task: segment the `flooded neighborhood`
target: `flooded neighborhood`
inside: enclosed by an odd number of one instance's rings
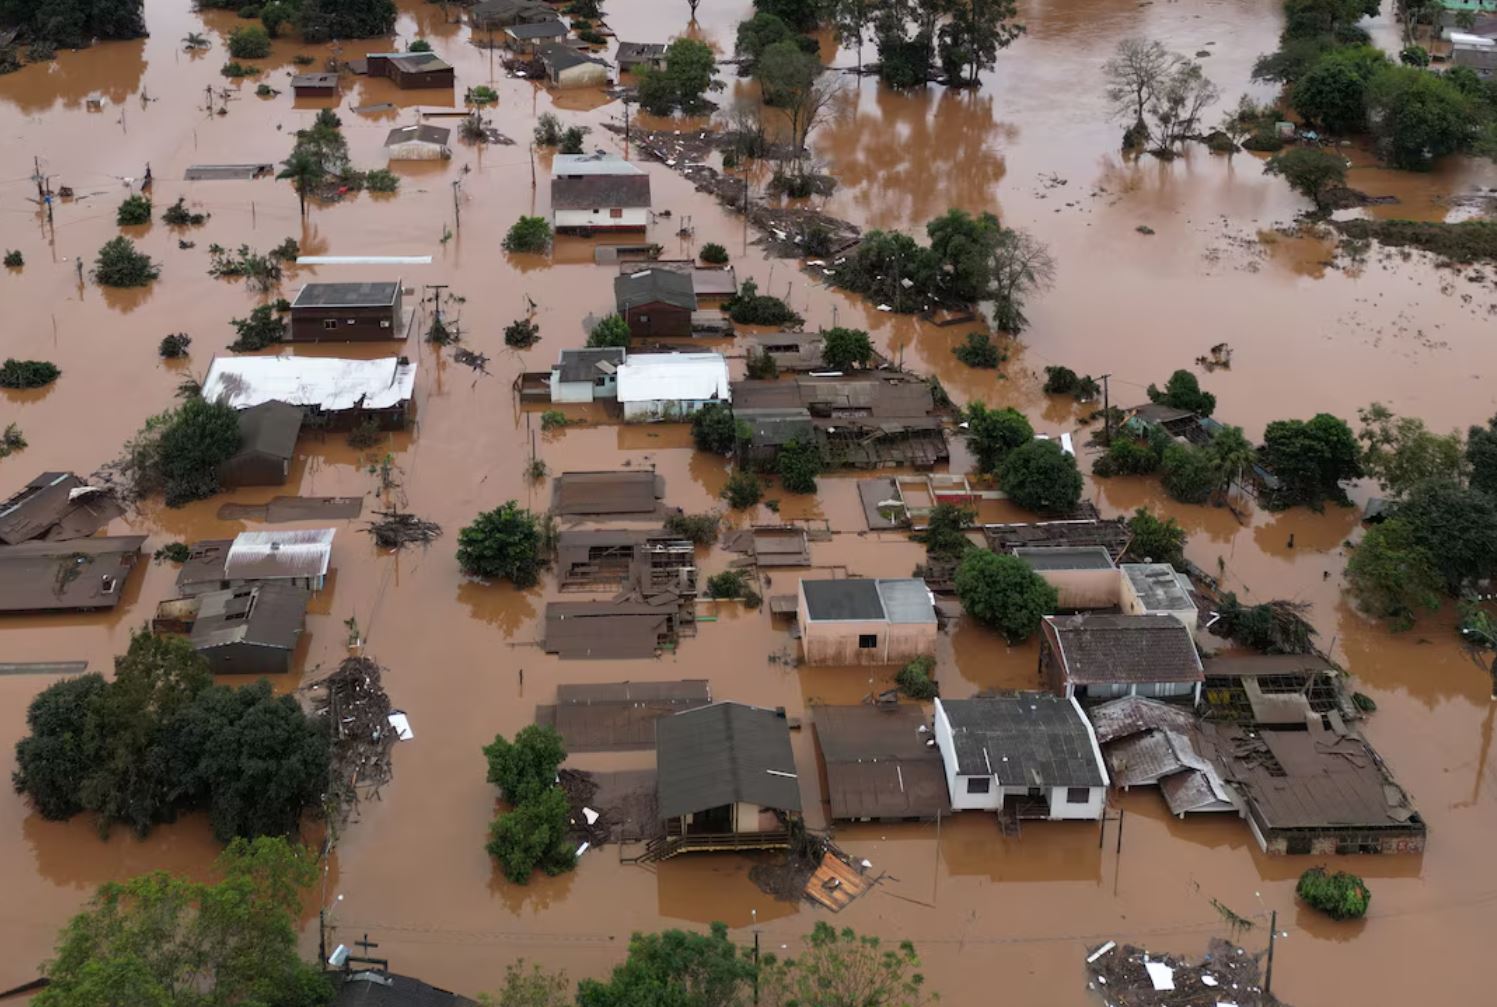
[[[0,794],[0,1002],[78,1006],[123,1003],[626,1005],[1201,1005],[1480,1003],[1497,801],[1492,746],[1497,690],[1497,5],[1489,0],[477,0],[43,0],[0,3],[0,358],[0,762],[13,785]]]

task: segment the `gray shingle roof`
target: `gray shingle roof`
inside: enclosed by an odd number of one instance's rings
[[[1204,678],[1200,659],[1189,630],[1176,617],[1165,614],[1129,615],[1105,614],[1082,614],[1071,616],[1045,618],[1045,631],[1055,645],[1062,663],[1066,680],[1074,684],[1198,682]]]
[[[1107,549],[1100,546],[1074,547],[1057,546],[1016,548],[1013,553],[1035,571],[1060,570],[1107,570],[1115,567]]]
[[[200,650],[236,643],[243,643],[276,649],[293,650],[300,635],[310,595],[306,590],[288,585],[270,583],[209,593],[201,596],[197,615],[190,636],[193,647]]]
[[[1084,718],[1070,700],[1040,692],[1023,692],[999,696],[964,700],[939,700],[952,727],[953,749],[959,775],[993,775],[1003,787],[1093,787],[1105,785],[1105,779]]]
[[[607,371],[598,364],[608,364],[614,369],[626,359],[626,350],[621,347],[566,349],[561,351],[558,364],[553,367],[558,376],[558,380],[564,383],[585,381],[590,382]]]
[[[607,175],[599,174],[576,177],[556,177],[551,180],[551,200],[553,210],[631,208],[649,208],[651,204],[650,178],[648,174]],[[686,289],[692,290],[691,278],[687,276]]]
[[[604,61],[587,55],[562,43],[549,43],[538,48],[538,54],[543,62],[553,73],[580,65],[591,63],[607,67]]]
[[[393,305],[399,292],[399,283],[394,281],[379,281],[375,282],[352,282],[308,283],[301,288],[292,305],[293,309],[311,307],[380,307]]]
[[[522,40],[528,40],[540,38],[557,38],[564,37],[569,29],[558,20],[524,24],[515,24],[505,28],[505,33],[514,38]]]
[[[660,302],[695,311],[697,305],[693,281],[690,275],[663,269],[648,269],[635,273],[616,277],[614,282],[617,305],[621,312],[641,305]]]
[[[335,990],[332,1007],[474,1007],[475,1002],[469,999],[406,976],[368,971],[358,971],[349,973],[330,973],[329,977]]]
[[[279,401],[269,401],[240,411],[237,416],[241,438],[241,446],[234,456],[259,455],[285,460],[292,458],[305,414],[301,408]]]
[[[421,125],[407,125],[392,129],[387,136],[385,142],[385,146],[414,141],[445,146],[449,141],[451,133],[450,129],[423,124]]]
[[[775,711],[734,703],[720,703],[660,718],[656,723],[659,813],[664,820],[733,803],[745,803],[797,813],[801,808],[800,792],[786,719]]]

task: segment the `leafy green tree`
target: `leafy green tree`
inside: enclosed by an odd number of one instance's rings
[[[1381,403],[1373,403],[1357,413],[1362,427],[1357,436],[1361,446],[1361,466],[1366,475],[1377,480],[1383,490],[1401,497],[1417,484],[1433,479],[1442,479],[1458,483],[1464,481],[1467,465],[1464,447],[1458,432],[1439,436],[1428,429],[1420,418],[1399,417]]]
[[[60,369],[48,361],[22,360],[8,357],[0,367],[0,388],[25,389],[44,387],[57,379],[61,373]]]
[[[822,364],[829,369],[844,370],[868,366],[873,360],[874,350],[868,333],[863,330],[840,327],[823,330],[821,337],[823,341]]]
[[[1410,45],[1401,50],[1399,54],[1400,62],[1406,66],[1421,68],[1427,67],[1430,62],[1430,53],[1420,45]]]
[[[1148,385],[1147,394],[1151,402],[1191,412],[1203,418],[1211,416],[1214,411],[1216,403],[1215,396],[1201,390],[1198,380],[1194,374],[1187,370],[1182,369],[1174,371],[1162,392],[1153,384]]]
[[[836,285],[862,294],[880,304],[887,304],[898,313],[910,313],[924,309],[937,289],[941,266],[933,252],[902,232],[873,230],[866,233],[858,246],[835,270],[831,278]]]
[[[716,64],[711,48],[701,41],[684,36],[676,39],[666,48],[664,70],[643,67],[638,73],[640,103],[649,111],[656,114],[669,114],[675,107],[687,112],[694,112],[702,107],[705,94],[710,90],[720,90],[725,86],[715,78]]]
[[[138,251],[133,242],[122,236],[117,236],[104,244],[98,253],[93,271],[94,279],[103,286],[122,288],[146,286],[160,276],[160,269],[149,256]]]
[[[1220,484],[1220,475],[1208,449],[1187,444],[1172,443],[1162,453],[1160,467],[1163,487],[1172,499],[1189,504],[1205,504]]]
[[[1370,901],[1370,891],[1361,878],[1350,873],[1338,871],[1330,874],[1324,867],[1314,867],[1303,872],[1296,886],[1296,894],[1309,905],[1326,913],[1336,920],[1361,918],[1365,915]]]
[[[964,532],[975,520],[975,514],[971,509],[948,503],[937,503],[927,516],[925,529],[911,534],[911,538],[926,545],[927,558],[946,558],[957,559],[975,546]]]
[[[826,0],[823,9],[824,16],[834,31],[840,45],[854,45],[857,55],[857,70],[860,77],[863,70],[863,44],[873,24],[875,15],[880,5],[880,0]]]
[[[1378,71],[1369,84],[1367,96],[1369,121],[1379,154],[1396,168],[1427,170],[1436,158],[1466,149],[1472,141],[1476,119],[1470,99],[1455,85],[1439,76],[1413,67],[1387,66]]]
[[[408,52],[432,52],[433,48],[430,42],[423,38],[417,38],[411,42],[408,48]]]
[[[575,1002],[571,994],[571,986],[564,972],[552,973],[532,963],[527,970],[524,959],[506,965],[503,984],[495,995],[479,994],[479,1007],[573,1007]]]
[[[1285,505],[1303,504],[1317,508],[1326,500],[1344,501],[1347,497],[1340,483],[1361,477],[1360,451],[1356,438],[1344,420],[1322,412],[1308,421],[1286,420],[1270,422],[1265,430],[1262,460],[1282,485],[1275,495],[1278,502]]]
[[[815,54],[807,52],[796,40],[788,38],[774,43],[761,50],[753,66],[755,80],[759,81],[764,102],[771,107],[785,108],[794,105],[797,95],[807,89],[821,73],[823,68]]]
[[[728,478],[721,493],[722,498],[735,510],[745,510],[757,505],[762,498],[764,489],[762,481],[753,473],[740,468]]]
[[[498,785],[509,803],[516,805],[532,800],[554,785],[557,771],[567,754],[560,734],[552,727],[533,724],[520,729],[512,742],[499,735],[483,751],[488,763],[487,782]]]
[[[995,553],[986,549],[971,549],[963,556],[955,576],[955,589],[965,611],[980,622],[1000,631],[1010,643],[1020,643],[1029,638],[1039,627],[1043,616],[1053,613],[1058,603],[1058,592],[1021,559],[1012,555]]]
[[[776,459],[777,470],[781,485],[790,493],[808,494],[815,493],[817,489],[816,477],[822,472],[822,461],[820,453],[814,443],[792,439],[780,449]]]
[[[695,413],[692,420],[693,441],[697,449],[724,456],[732,456],[749,437],[748,425],[735,419],[730,406],[724,403],[709,402]]]
[[[56,47],[85,48],[96,39],[127,39],[143,37],[146,33],[142,0],[0,0],[0,25],[21,29],[24,36],[31,39],[33,46],[40,41],[52,43]]]
[[[974,331],[968,333],[964,341],[953,348],[953,353],[960,362],[969,367],[981,369],[996,369],[1006,356],[986,331]]]
[[[999,472],[1000,483],[1009,500],[1021,508],[1043,514],[1068,514],[1075,510],[1081,496],[1083,481],[1073,456],[1065,452],[1056,441],[1033,439],[1009,452],[1002,463]]]
[[[1497,575],[1497,501],[1484,492],[1467,488],[1446,480],[1437,479],[1420,484],[1411,490],[1397,512],[1397,519],[1408,523],[1415,544],[1428,554],[1450,595],[1458,595],[1464,588]]]
[[[586,979],[578,985],[577,1007],[744,1007],[756,971],[752,963],[729,938],[726,925],[714,921],[707,934],[675,929],[649,934],[635,932],[631,937],[626,962],[615,967],[607,981]]]
[[[586,345],[590,347],[620,347],[627,348],[632,334],[625,319],[616,314],[610,314],[601,319],[591,330]]]
[[[509,230],[503,242],[503,247],[506,251],[524,253],[544,253],[550,245],[552,236],[551,227],[544,217],[532,216],[521,216]]]
[[[152,202],[148,196],[141,194],[132,194],[121,203],[117,210],[117,226],[136,226],[149,223],[152,215]]]
[[[995,473],[1009,453],[1034,439],[1034,430],[1023,414],[1012,408],[991,409],[981,402],[971,402],[965,413],[967,447],[974,457],[979,473]]]
[[[553,877],[575,868],[575,849],[568,838],[569,808],[565,791],[553,785],[537,796],[516,806],[509,812],[500,814],[492,824],[486,849],[498,862],[507,879],[515,884],[526,884],[536,868]]]
[[[1372,77],[1389,62],[1382,51],[1373,45],[1336,48],[1326,52],[1295,82],[1291,94],[1293,107],[1307,121],[1334,133],[1358,132],[1365,127],[1367,119],[1367,89]]]
[[[1467,430],[1466,461],[1470,471],[1470,485],[1474,489],[1497,496],[1497,416],[1494,416],[1485,427],[1472,426]]]
[[[729,262],[729,254],[727,250],[722,244],[715,242],[708,242],[700,248],[699,257],[702,262],[711,265],[722,265]]]
[[[1057,270],[1056,264],[1046,245],[1030,232],[1012,228],[1002,228],[997,235],[991,258],[991,285],[986,295],[994,302],[993,325],[1001,331],[1015,335],[1027,328],[1028,320],[1022,308],[1029,297],[1052,286]]]
[[[333,989],[317,968],[300,959],[297,949],[297,923],[301,894],[317,877],[315,861],[304,849],[280,839],[235,840],[218,859],[222,880],[208,885],[160,872],[102,885],[85,910],[73,918],[62,931],[54,959],[47,965],[48,986],[35,996],[38,1007],[103,1007],[109,1005],[172,1007],[187,1004],[221,1007],[238,1004],[280,1007],[318,1007],[331,1001]]]
[[[394,0],[301,0],[296,22],[306,42],[323,42],[331,39],[368,38],[391,35],[395,25],[397,10]]]
[[[296,148],[282,164],[282,169],[276,176],[277,180],[290,180],[298,196],[301,216],[306,217],[307,201],[308,195],[316,193],[328,181],[328,175],[322,159],[309,150]]]
[[[84,810],[80,797],[80,782],[98,769],[97,761],[100,750],[100,739],[89,731],[92,713],[107,689],[105,679],[97,672],[58,682],[37,694],[27,710],[26,721],[29,733],[18,742],[16,748],[17,767],[11,776],[16,791],[27,796],[38,813],[49,820],[64,820]]]
[[[800,325],[804,321],[785,301],[772,295],[759,293],[757,283],[752,279],[743,281],[739,290],[722,305],[733,321],[742,324],[775,326]]]
[[[1160,518],[1147,508],[1139,507],[1128,520],[1127,525],[1130,538],[1125,554],[1134,561],[1166,563],[1178,569],[1184,566],[1185,531],[1173,517]]]
[[[1240,427],[1229,425],[1217,427],[1205,448],[1216,474],[1215,491],[1224,497],[1229,494],[1233,483],[1242,483],[1244,474],[1251,469],[1256,460],[1257,453],[1253,444],[1248,440]]]
[[[265,28],[259,25],[245,25],[235,28],[229,35],[227,44],[230,55],[237,59],[255,59],[269,56],[271,48],[270,38]]]
[[[803,51],[805,41],[815,41],[797,32],[778,17],[772,14],[760,12],[738,24],[736,34],[735,55],[751,70],[762,53],[776,44],[789,41]]]
[[[951,209],[945,214],[930,221],[926,228],[931,251],[940,265],[941,273],[940,285],[942,293],[959,301],[972,303],[988,298],[993,282],[993,253],[1003,229],[996,216],[987,212],[975,215],[959,209]]]
[[[1161,455],[1148,442],[1141,442],[1126,436],[1116,436],[1103,455],[1093,463],[1093,474],[1103,478],[1119,475],[1145,475],[1157,471],[1161,462]]]
[[[931,675],[935,665],[934,659],[928,656],[920,656],[905,665],[896,675],[896,685],[903,694],[910,698],[921,701],[933,699],[939,694],[939,687]]]
[[[1265,165],[1265,172],[1282,176],[1292,189],[1312,200],[1317,210],[1328,209],[1328,198],[1333,190],[1344,185],[1347,171],[1346,161],[1340,156],[1315,148],[1296,146],[1271,158]]]
[[[821,13],[821,0],[754,0],[755,12],[773,15],[797,31],[802,32],[811,32],[818,26]]]
[[[223,402],[210,402],[198,396],[187,400],[175,410],[169,423],[161,429],[159,442],[160,476],[168,506],[175,507],[214,495],[220,490],[219,470],[221,465],[237,452],[242,443],[237,412]]]
[[[980,86],[980,71],[994,68],[999,52],[1010,45],[1026,28],[1013,20],[1017,13],[1015,0],[959,0],[947,6],[948,16],[938,33],[943,68],[953,86]]]
[[[1439,607],[1442,582],[1429,553],[1417,543],[1414,529],[1404,518],[1393,517],[1370,529],[1353,552],[1346,568],[1347,587],[1359,607],[1370,616],[1387,621],[1395,629],[1409,629],[1420,610],[1433,611]]]
[[[276,312],[274,304],[257,305],[246,319],[233,318],[229,321],[236,333],[236,338],[228,348],[237,352],[254,352],[285,340],[288,328],[287,321]]]
[[[460,531],[457,557],[460,568],[467,575],[488,579],[506,578],[517,588],[528,588],[538,583],[539,573],[545,562],[542,552],[542,536],[538,520],[534,514],[510,500],[498,508],[479,514],[472,523]]]

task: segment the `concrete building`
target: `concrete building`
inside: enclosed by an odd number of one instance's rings
[[[832,580],[800,580],[798,592],[797,619],[806,663],[820,665],[904,664],[916,658],[935,655],[938,630],[933,598],[923,581],[916,579],[885,579],[851,578]]]
[[[951,806],[956,810],[990,810],[1016,819],[1099,820],[1105,811],[1108,776],[1095,735],[1075,699],[1034,691],[962,700],[935,700],[934,735],[944,763]]]
[[[304,416],[301,408],[279,401],[270,401],[239,411],[237,415],[241,437],[240,449],[219,466],[219,480],[225,488],[284,485],[289,477],[290,468]]]
[[[1128,563],[1120,565],[1120,607],[1123,613],[1132,615],[1155,614],[1171,615],[1183,622],[1194,639],[1198,626],[1198,610],[1190,590],[1188,579],[1168,564],[1143,564]]]
[[[336,97],[339,92],[339,79],[337,73],[306,73],[292,75],[291,84],[294,98],[309,98]]]
[[[575,403],[617,398],[619,368],[626,361],[627,351],[621,347],[599,347],[595,348],[567,349],[560,352],[558,363],[550,371],[550,398],[553,403]]]
[[[1101,546],[1042,546],[1014,548],[1012,554],[1022,560],[1057,591],[1057,607],[1064,611],[1115,608],[1119,602],[1119,574],[1107,549]]]
[[[406,337],[406,322],[402,302],[402,282],[397,280],[359,283],[308,283],[300,289],[292,303],[288,339],[294,342],[399,340]]]
[[[1042,623],[1039,663],[1041,678],[1058,695],[1090,700],[1109,699],[1131,694],[1151,698],[1188,698],[1198,704],[1204,675],[1200,658],[1188,628],[1171,614],[1127,615],[1090,613],[1065,616],[1046,616]]]
[[[609,83],[608,65],[602,60],[587,55],[562,43],[550,43],[537,46],[536,54],[541,61],[548,81],[554,86],[562,88],[583,87],[602,87]]]
[[[372,419],[386,429],[403,429],[410,417],[417,364],[401,356],[367,360],[290,356],[235,356],[214,358],[203,384],[202,395],[212,401],[222,401],[239,410],[271,401],[287,402],[303,409],[307,426],[348,429]]]
[[[388,160],[442,160],[452,157],[449,143],[451,130],[423,124],[402,126],[392,129],[387,135],[385,142],[385,152]]]
[[[552,222],[557,231],[591,233],[596,231],[645,230],[648,226],[651,203],[650,177],[643,168],[610,154],[557,154],[553,159],[551,185]]]
[[[692,333],[692,316],[698,306],[691,275],[664,269],[646,269],[641,271],[616,277],[614,283],[617,313],[629,324],[631,336],[638,338],[665,338],[690,337]]]
[[[641,354],[628,357],[618,368],[616,393],[626,422],[671,421],[688,418],[710,402],[731,402],[729,375],[726,359],[718,352],[700,353]]]

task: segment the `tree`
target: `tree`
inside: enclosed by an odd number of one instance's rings
[[[1094,475],[1105,478],[1114,476],[1143,475],[1150,474],[1158,470],[1161,462],[1161,452],[1156,450],[1151,443],[1138,441],[1126,436],[1116,436],[1103,455],[1094,461],[1092,471]]]
[[[228,348],[237,352],[250,352],[257,351],[284,340],[288,326],[284,318],[276,312],[272,304],[257,305],[246,319],[233,318],[229,321],[236,333],[236,338]]]
[[[800,955],[769,963],[764,981],[779,1003],[813,1005],[820,1007],[915,1007],[935,1001],[935,996],[927,992],[917,953],[912,943],[906,940],[893,947],[886,946],[876,937],[860,935],[850,928],[836,929],[824,921],[818,921],[806,938]]]
[[[925,545],[927,558],[958,559],[974,545],[964,532],[975,520],[974,511],[949,503],[937,503],[927,515],[925,529],[912,534],[911,538]]]
[[[722,305],[733,321],[742,324],[786,326],[803,324],[803,319],[782,299],[771,295],[759,293],[757,283],[751,279],[743,281],[737,293]]]
[[[152,215],[152,200],[144,194],[132,194],[121,203],[117,210],[116,221],[118,226],[137,226],[149,223]]]
[[[1333,133],[1359,132],[1367,123],[1367,90],[1369,83],[1379,70],[1389,63],[1380,49],[1370,45],[1342,47],[1325,52],[1294,84],[1291,94],[1292,106],[1307,121]]]
[[[1393,517],[1370,529],[1352,553],[1346,568],[1347,587],[1358,607],[1374,618],[1385,620],[1396,630],[1409,629],[1420,610],[1433,611],[1439,607],[1442,583],[1433,559],[1426,550],[1417,544],[1414,530],[1405,518]]]
[[[432,52],[433,48],[430,42],[423,38],[417,38],[411,42],[408,48],[407,52]]]
[[[693,441],[697,449],[724,456],[732,456],[749,435],[747,425],[736,420],[729,405],[719,402],[709,402],[694,414],[692,422]]]
[[[1178,569],[1184,566],[1185,531],[1173,517],[1160,518],[1147,508],[1139,507],[1127,523],[1129,537],[1126,554],[1132,561],[1166,563]]]
[[[128,39],[141,37],[146,34],[142,0],[0,0],[0,25],[20,29],[23,36],[31,39],[33,46],[38,42],[49,42],[56,47],[85,48],[96,39]]]
[[[1233,484],[1242,482],[1243,473],[1251,468],[1256,460],[1257,453],[1255,447],[1246,437],[1239,426],[1223,425],[1215,430],[1205,449],[1216,475],[1214,491],[1224,497],[1229,495]]]
[[[1033,440],[1035,432],[1023,414],[1012,408],[991,409],[981,402],[972,402],[964,414],[967,445],[977,464],[978,471],[985,474],[996,472],[1003,461],[1011,451]]]
[[[544,217],[522,215],[511,227],[503,241],[503,247],[506,251],[524,253],[544,253],[550,245],[552,234],[550,225]]]
[[[745,510],[756,506],[763,497],[763,482],[753,473],[742,468],[733,472],[725,483],[720,495],[734,510]]]
[[[565,973],[551,973],[532,963],[528,970],[524,959],[506,965],[503,984],[496,995],[479,994],[479,1007],[573,1007],[575,1002],[571,995],[571,987]]]
[[[516,588],[529,588],[538,582],[540,569],[545,565],[539,523],[534,514],[510,500],[496,509],[479,514],[472,523],[460,531],[457,555],[459,566],[465,574],[486,579],[508,578]]]
[[[835,327],[822,331],[822,364],[829,369],[843,371],[867,366],[873,361],[874,351],[867,331],[842,327]]]
[[[228,53],[236,59],[257,59],[269,56],[271,48],[271,40],[265,28],[259,25],[245,25],[235,28],[230,34],[227,41]]]
[[[820,17],[821,0],[754,0],[754,8],[756,12],[771,14],[779,18],[795,30],[801,32],[811,32],[817,27]]]
[[[394,0],[301,0],[297,23],[305,42],[324,42],[331,39],[370,38],[393,34],[397,12]]]
[[[1181,58],[1150,96],[1146,107],[1149,118],[1150,139],[1154,153],[1172,157],[1175,148],[1198,133],[1202,114],[1220,99],[1220,90],[1204,73],[1201,65]]]
[[[1011,644],[1022,643],[1038,629],[1043,617],[1054,612],[1058,603],[1058,591],[1021,559],[1010,554],[998,554],[986,549],[973,549],[966,552],[959,565],[955,577],[955,589],[965,611],[980,622],[1000,631]]]
[[[1466,462],[1470,470],[1470,485],[1474,489],[1497,496],[1497,416],[1494,416],[1485,427],[1472,426],[1468,429],[1466,448]]]
[[[1497,501],[1487,494],[1449,481],[1436,479],[1418,485],[1411,490],[1397,511],[1397,519],[1407,523],[1414,543],[1428,554],[1448,593],[1457,596],[1464,588],[1497,575]]]
[[[1370,891],[1361,878],[1350,873],[1338,871],[1330,874],[1324,867],[1314,867],[1303,872],[1296,886],[1296,894],[1309,905],[1326,913],[1336,920],[1363,918],[1370,902]]]
[[[532,347],[540,338],[538,324],[528,318],[514,320],[504,328],[504,341],[507,346],[522,349]]]
[[[926,229],[930,242],[930,250],[939,264],[939,286],[942,294],[963,303],[973,303],[989,298],[994,282],[994,257],[1003,230],[996,216],[988,212],[974,215],[959,209],[951,209],[945,214],[930,221]]]
[[[103,244],[97,256],[93,272],[94,279],[103,286],[122,288],[145,286],[160,276],[160,269],[149,256],[137,251],[133,242],[122,236],[118,236]]]
[[[1009,452],[999,470],[1000,484],[1010,500],[1019,507],[1044,514],[1068,514],[1074,511],[1081,495],[1083,481],[1073,456],[1065,452],[1055,440],[1033,439]]]
[[[588,131],[587,127],[572,126],[564,129],[559,144],[558,153],[577,155],[583,153],[585,136]]]
[[[1430,53],[1420,45],[1409,45],[1400,51],[1399,56],[1401,64],[1412,67],[1421,68],[1427,67],[1430,62]]]
[[[1153,383],[1148,386],[1147,395],[1152,402],[1187,411],[1203,418],[1211,416],[1216,404],[1215,396],[1201,390],[1198,380],[1190,371],[1181,369],[1172,373],[1162,393]]]
[[[1466,460],[1459,432],[1439,435],[1429,431],[1422,420],[1412,417],[1399,417],[1381,403],[1373,403],[1357,413],[1362,427],[1357,436],[1361,444],[1361,466],[1366,475],[1377,480],[1382,489],[1400,497],[1418,484],[1433,479],[1443,479],[1458,483],[1463,481],[1466,473]]]
[[[585,979],[578,986],[577,1007],[743,1007],[755,972],[754,966],[729,938],[726,925],[714,921],[707,934],[675,929],[653,934],[633,933],[625,962],[615,967],[607,981]]]
[[[35,696],[28,708],[26,718],[28,734],[16,744],[16,769],[11,777],[16,791],[27,796],[38,813],[48,820],[64,820],[84,810],[80,799],[79,784],[89,773],[97,771],[98,739],[88,731],[92,711],[107,688],[103,675],[91,673],[55,683]]]
[[[276,176],[277,180],[289,180],[293,182],[293,188],[298,196],[301,216],[306,217],[307,196],[318,191],[326,183],[327,177],[321,160],[309,151],[302,149],[294,149],[290,156],[282,163],[282,169]]]
[[[1028,321],[1023,310],[1024,301],[1029,295],[1048,289],[1053,283],[1056,272],[1056,264],[1046,245],[1027,231],[1005,228],[999,232],[992,256],[991,270],[992,284],[987,293],[994,303],[994,325],[1003,332],[1017,335],[1027,327]]]
[[[721,90],[725,85],[715,79],[716,65],[710,46],[695,39],[680,36],[668,46],[664,55],[665,67],[661,70],[645,67],[638,72],[640,104],[653,114],[669,114],[675,107],[691,113],[702,107],[704,95],[710,90]]]
[[[1182,58],[1166,49],[1160,42],[1135,36],[1120,40],[1113,55],[1103,66],[1108,100],[1112,103],[1114,114],[1120,118],[1131,119],[1130,135],[1147,135],[1146,111],[1153,97],[1167,78],[1172,75]]]
[[[971,368],[996,369],[1006,356],[986,331],[973,331],[968,333],[964,341],[953,348],[953,353],[960,362]]]
[[[1379,154],[1395,167],[1416,170],[1427,170],[1435,159],[1467,148],[1473,136],[1473,126],[1477,119],[1470,100],[1456,85],[1437,75],[1415,68],[1389,65],[1382,68],[1372,77],[1367,91],[1368,118]]]
[[[235,840],[217,860],[222,880],[208,885],[160,872],[102,885],[86,909],[63,928],[54,959],[47,966],[48,986],[35,996],[38,1007],[100,1007],[104,1005],[261,1004],[277,1007],[318,1007],[331,1001],[333,989],[317,968],[301,960],[297,950],[297,925],[301,893],[317,878],[316,864],[303,848],[279,839]]]
[[[783,42],[790,42],[800,50],[815,55],[815,40],[797,32],[776,15],[760,12],[750,18],[739,23],[736,34],[735,53],[745,68],[752,71],[760,57],[770,47]]]
[[[1187,444],[1171,443],[1162,453],[1160,465],[1163,486],[1171,499],[1190,504],[1205,504],[1220,484],[1220,477],[1211,455],[1207,449]]]
[[[221,487],[218,468],[240,448],[242,441],[237,412],[226,404],[192,397],[174,411],[170,422],[161,428],[159,442],[160,478],[168,506],[175,507],[214,495]]]
[[[780,449],[776,459],[776,465],[781,484],[790,493],[808,494],[815,493],[817,489],[816,477],[822,472],[822,459],[818,449],[814,443],[792,439]]]
[[[575,868],[575,851],[568,838],[569,810],[566,794],[560,787],[551,786],[533,799],[523,802],[507,813],[501,814],[492,824],[486,849],[498,862],[507,879],[515,884],[526,884],[536,868],[553,877]]]
[[[587,342],[587,347],[620,347],[627,348],[630,342],[631,334],[628,324],[622,317],[616,314],[610,314],[599,321],[590,332]]]
[[[1311,199],[1319,212],[1328,209],[1328,197],[1334,189],[1344,186],[1347,168],[1345,160],[1341,157],[1316,148],[1296,146],[1268,160],[1265,165],[1265,173],[1283,176],[1293,190]]]
[[[8,357],[0,367],[0,388],[19,389],[31,389],[43,387],[50,384],[60,376],[61,370],[49,361],[23,360]]]
[[[1340,482],[1361,478],[1360,451],[1355,437],[1346,422],[1329,414],[1321,413],[1308,421],[1286,420],[1270,422],[1265,430],[1262,457],[1264,463],[1281,484],[1275,496],[1280,505],[1303,504],[1317,508],[1326,500],[1344,501],[1346,496]]]
[[[792,154],[798,159],[805,147],[808,135],[825,116],[840,89],[838,77],[824,75],[822,66],[816,55],[805,52],[797,42],[786,40],[771,45],[764,49],[755,65],[755,77],[759,81],[766,105],[774,108],[785,117],[789,131],[789,140]]]
[[[831,280],[839,286],[862,294],[880,304],[889,304],[895,312],[908,313],[924,309],[936,288],[940,266],[931,249],[921,246],[910,236],[902,233],[873,230],[868,232],[858,246],[834,272]]]
[[[536,798],[555,785],[556,773],[567,754],[560,734],[550,726],[531,724],[519,730],[512,743],[499,734],[483,751],[488,765],[487,781],[500,787],[506,801],[513,805],[520,805]]]
[[[702,246],[699,252],[699,257],[702,262],[711,265],[722,265],[729,262],[729,254],[724,246],[716,242],[708,242]]]
[[[979,72],[995,67],[998,54],[1025,31],[1025,27],[1013,21],[1017,12],[1014,0],[959,0],[948,5],[948,18],[939,30],[942,64],[952,86],[976,86],[980,84]]]
[[[853,44],[856,50],[858,75],[862,75],[863,65],[862,55],[864,42],[880,0],[827,0],[823,9],[840,45]]]

